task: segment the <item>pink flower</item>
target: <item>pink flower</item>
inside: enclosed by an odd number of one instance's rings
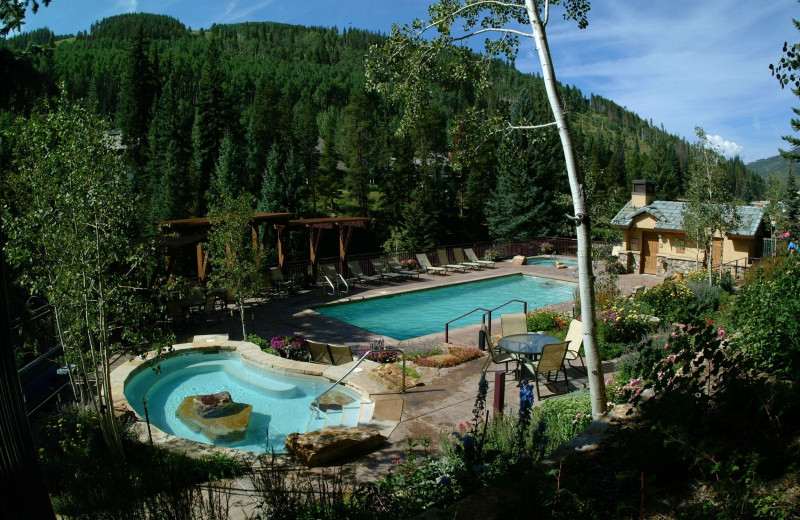
[[[790,233],[789,231],[785,231],[778,236],[783,239],[790,237]]]
[[[723,338],[727,335],[726,334],[725,330],[721,327],[719,327],[717,333],[717,339],[720,340],[725,339]]]
[[[670,343],[668,342],[666,342],[664,346],[664,349],[667,350],[669,349]]]
[[[670,354],[672,355],[667,356],[667,360],[668,360],[674,364],[677,358],[678,357],[674,354]]]
[[[613,382],[613,378],[608,378],[605,382],[604,384],[607,386],[611,384]]]
[[[406,461],[404,459],[400,457],[397,457],[391,461],[393,465],[394,464],[402,464]]]

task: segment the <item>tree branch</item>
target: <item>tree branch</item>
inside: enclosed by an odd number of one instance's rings
[[[509,129],[514,130],[531,130],[544,128],[558,125],[554,120],[553,122],[537,125],[513,125],[509,122],[508,125]]]
[[[459,16],[462,12],[475,7],[490,5],[515,9],[524,10],[526,6],[517,4],[495,0],[485,0],[481,1],[470,3],[463,6],[442,18],[431,22],[417,34],[420,35],[432,28],[437,27],[449,19],[453,20]]]
[[[501,28],[489,27],[491,28],[485,28],[463,36],[451,39],[453,42],[465,40],[478,35],[482,33],[489,32],[498,32],[518,35],[523,37],[532,39],[535,36],[531,33],[526,33],[518,30]]]

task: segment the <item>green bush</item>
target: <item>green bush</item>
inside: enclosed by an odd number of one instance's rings
[[[551,310],[542,309],[528,313],[526,317],[527,331],[556,331],[564,329],[568,326],[569,321],[565,314]]]
[[[743,351],[760,369],[777,375],[789,377],[796,380],[800,373],[800,295],[800,254],[763,262],[753,269],[738,294],[728,317],[731,327],[738,332],[732,339],[733,345]]]
[[[653,315],[657,316],[664,322],[684,322],[690,316],[689,309],[695,298],[694,294],[683,281],[667,280],[656,286],[651,288],[642,295],[640,299],[648,305]]]
[[[279,352],[271,347],[269,341],[255,334],[248,334],[245,339],[250,342],[256,345],[263,351],[276,356],[280,356]]]
[[[555,398],[548,399],[533,410],[532,419],[533,425],[543,421],[546,426],[547,444],[545,448],[545,455],[549,454],[562,444],[574,438],[586,428],[592,421],[590,393],[588,389],[583,389]]]

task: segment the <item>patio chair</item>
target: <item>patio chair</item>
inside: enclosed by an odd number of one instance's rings
[[[490,360],[487,360],[486,367],[488,367],[489,363],[498,364],[505,364],[505,370],[507,374],[509,371],[509,363],[515,363],[515,367],[512,373],[516,375],[519,371],[519,357],[515,354],[503,352],[496,347],[487,331],[486,324],[482,325],[479,333],[483,335],[483,340],[489,353]]]
[[[408,270],[404,269],[397,257],[387,257],[387,263],[389,267],[392,271],[403,275],[410,279],[415,276],[418,278],[419,276],[419,271]]]
[[[580,349],[582,345],[582,339],[583,333],[582,324],[580,321],[573,319],[570,324],[565,340],[570,343],[566,353],[565,360],[571,366],[585,375],[587,372],[584,361],[580,354]],[[580,360],[583,368],[574,367],[571,363],[575,360]]]
[[[387,271],[380,259],[371,259],[370,261],[377,275],[381,277],[381,281],[385,278],[392,279],[399,279],[401,280],[407,278],[402,274],[390,271]]]
[[[183,307],[178,300],[167,300],[165,303],[166,314],[169,320],[175,325],[179,325],[184,326],[185,324],[186,315],[185,311]]]
[[[550,382],[550,373],[556,371],[556,378],[551,382],[555,383],[558,379],[558,372],[563,371],[564,375],[566,392],[569,393],[569,385],[564,361],[568,346],[568,342],[564,342],[549,344],[544,346],[541,354],[538,359],[534,360],[527,358],[521,359],[522,369],[526,369],[531,373],[535,383],[537,401],[541,399],[539,387],[539,374],[543,373],[547,374],[547,381]]]
[[[220,321],[219,316],[215,314],[216,306],[216,295],[211,292],[208,292],[205,298],[204,304],[202,308],[202,316],[204,321],[206,321],[213,316],[218,323]]]
[[[424,253],[417,253],[416,256],[419,263],[422,268],[424,268],[426,273],[431,272],[435,274],[437,273],[443,275],[447,273],[447,268],[434,266],[431,264],[426,254]]]
[[[528,332],[527,327],[527,319],[525,311],[520,313],[502,314],[501,317],[501,329],[503,337],[519,334],[525,334]]]
[[[338,366],[352,362],[353,360],[352,354],[349,347],[345,346],[331,345],[329,343],[328,347],[333,364]]]
[[[464,256],[464,252],[462,248],[453,248],[453,253],[455,260],[458,264],[463,265],[469,268],[474,269],[481,269],[485,266],[478,262],[467,261]]]
[[[291,281],[286,279],[281,271],[280,267],[276,266],[277,267],[271,267],[269,271],[271,280],[272,282],[279,290],[284,291],[288,294],[292,294],[294,291],[294,287]]]
[[[380,283],[382,279],[380,276],[366,275],[363,271],[358,261],[349,260],[347,264],[351,272],[356,279],[363,284],[371,282],[376,282]]]
[[[327,343],[320,343],[308,340],[308,344],[310,353],[310,357],[309,361],[317,363],[320,363],[332,365],[333,361]]]
[[[479,263],[488,267],[493,268],[495,267],[495,262],[488,260],[480,260],[474,252],[472,248],[464,248],[464,252],[469,260],[469,261]]]
[[[448,268],[454,271],[459,271],[466,272],[467,268],[466,266],[458,264],[450,264],[449,259],[447,253],[445,249],[437,249],[437,254],[439,261],[439,266]]]

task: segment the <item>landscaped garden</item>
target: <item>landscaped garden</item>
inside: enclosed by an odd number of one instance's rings
[[[795,256],[766,260],[752,269],[736,288],[724,274],[709,287],[706,272],[691,274],[682,281],[666,281],[635,298],[620,296],[603,299],[598,308],[598,338],[603,358],[616,361],[617,371],[606,379],[607,400],[616,418],[598,448],[545,462],[563,443],[575,437],[592,422],[589,391],[583,390],[535,404],[531,384],[522,383],[516,413],[491,413],[486,405],[487,381],[477,386],[473,413],[440,439],[437,452],[430,451],[431,439],[409,439],[405,456],[395,459],[391,473],[371,482],[346,482],[340,470],[311,474],[296,464],[265,456],[252,465],[223,456],[192,460],[150,446],[124,434],[127,458],[119,462],[108,456],[95,415],[68,407],[38,425],[41,463],[58,512],[75,518],[226,518],[230,506],[225,498],[228,478],[249,474],[254,486],[254,518],[411,518],[434,506],[448,518],[462,518],[490,493],[504,498],[492,501],[493,514],[507,517],[614,518],[798,518],[798,432],[800,428],[800,402],[795,382],[800,368],[800,299],[800,264]],[[564,337],[569,316],[541,309],[528,314],[528,328]],[[284,357],[301,356],[304,339],[291,333],[267,341],[248,337]],[[445,351],[433,346],[415,356],[414,363],[424,367]],[[370,355],[379,363],[397,362],[391,347],[382,344]]]

